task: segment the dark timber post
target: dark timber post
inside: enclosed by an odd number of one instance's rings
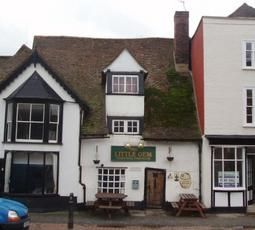
[[[68,229],[73,229],[73,224],[74,208],[74,197],[73,193],[70,193],[69,197],[69,201],[68,216]]]

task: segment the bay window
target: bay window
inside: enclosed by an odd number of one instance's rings
[[[5,139],[8,142],[38,142],[59,143],[61,140],[61,128],[60,121],[61,117],[60,113],[61,109],[61,105],[56,103],[23,103],[7,102],[7,107]]]
[[[244,187],[244,148],[240,147],[227,147],[221,146],[223,147],[213,147],[213,174],[214,188],[239,188]]]

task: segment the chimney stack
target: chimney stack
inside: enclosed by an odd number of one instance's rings
[[[189,51],[190,50],[189,43],[190,39],[189,38],[189,12],[187,11],[176,11],[174,17],[174,52],[175,68],[177,72],[185,72],[189,71],[189,60],[190,56]]]

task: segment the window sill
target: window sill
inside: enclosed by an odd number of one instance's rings
[[[232,187],[234,188],[224,188],[216,187],[212,189],[214,190],[212,191],[217,192],[218,191],[219,192],[223,192],[234,191],[238,192],[238,191],[242,192],[240,191],[244,191],[247,189],[243,187],[237,188]]]
[[[255,124],[245,124],[244,123],[243,128],[255,128]]]
[[[255,66],[253,67],[242,67],[242,70],[249,70],[247,71],[251,70],[255,70]]]
[[[1,143],[6,144],[26,144],[33,145],[31,144],[40,145],[63,145],[63,143],[61,142],[57,143],[47,142],[21,142],[15,141],[17,142],[10,142],[4,141]]]

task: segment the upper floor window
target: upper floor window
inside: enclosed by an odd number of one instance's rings
[[[113,133],[118,134],[138,134],[139,132],[139,120],[113,120],[112,123],[113,128],[112,126]]]
[[[6,130],[6,141],[9,142],[13,141],[22,142],[44,142],[55,143],[60,142],[60,134],[59,136],[60,128],[60,104],[36,103],[7,103]]]
[[[113,75],[112,78],[112,91],[113,93],[134,94],[138,94],[139,89],[138,84],[138,76],[136,75]]]
[[[245,124],[248,125],[255,125],[255,113],[254,109],[255,95],[255,88],[248,88],[250,89],[245,89]]]
[[[255,68],[255,41],[244,41],[243,44],[243,68],[253,68],[251,69]]]

